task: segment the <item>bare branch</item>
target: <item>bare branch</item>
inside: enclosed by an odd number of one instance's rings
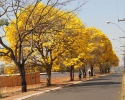
[[[10,57],[8,54],[11,52],[9,51],[7,52],[0,52],[0,56],[6,56]]]
[[[24,60],[24,64],[28,58],[34,51],[32,49],[31,53],[30,51],[29,54],[28,53]]]
[[[9,51],[8,52],[7,55],[10,51],[11,55],[10,53],[11,60],[12,58],[15,62],[15,57],[12,49],[4,44],[1,38],[0,36],[0,44]],[[5,52],[4,54],[6,54]]]

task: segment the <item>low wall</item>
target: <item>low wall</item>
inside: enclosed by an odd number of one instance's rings
[[[17,86],[21,86],[21,76],[19,75],[13,75],[11,76],[0,76],[0,88],[3,87],[8,87]],[[26,74],[26,79],[27,85],[38,84],[40,83],[40,74],[41,73],[38,72],[34,73]]]

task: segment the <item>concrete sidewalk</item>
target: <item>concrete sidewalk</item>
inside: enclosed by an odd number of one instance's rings
[[[34,90],[23,93],[21,93],[17,95],[12,96],[1,99],[0,100],[23,100],[27,98],[32,96],[36,96],[50,91],[53,90],[60,89],[64,87],[72,84],[76,84],[81,82],[83,81],[72,81],[74,82],[70,82],[61,86],[56,86],[46,87]],[[88,78],[88,80],[89,80],[89,79]]]
[[[37,89],[34,89],[34,90],[23,93],[19,93],[19,94],[4,98],[0,99],[1,100],[23,100],[29,97],[35,96],[48,92],[52,90],[60,89],[66,86],[73,85],[71,84],[76,84],[81,82],[95,78],[99,77],[97,76],[98,77],[88,78],[84,79],[80,81],[79,80],[75,81],[64,82],[63,84],[59,85],[57,85],[49,87],[45,87]],[[103,76],[105,75],[101,75],[99,76]]]
[[[23,93],[21,93],[18,95],[13,96],[2,99],[0,100],[23,100],[27,98],[32,96],[36,96],[46,92],[49,92],[51,90],[55,90],[60,88],[58,87],[54,88],[48,88],[40,89],[36,91],[31,91]]]

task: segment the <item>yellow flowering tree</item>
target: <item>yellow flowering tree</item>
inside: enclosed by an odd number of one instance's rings
[[[5,27],[5,32],[4,36],[9,43],[8,46],[2,39],[4,38],[0,37],[0,43],[4,49],[1,50],[0,53],[1,56],[6,56],[12,60],[16,65],[19,69],[20,74],[21,76],[22,88],[22,92],[26,92],[27,90],[25,75],[25,69],[24,65],[26,64],[27,60],[30,56],[36,49],[33,48],[34,43],[33,39],[38,39],[42,37],[41,33],[45,37],[47,37],[47,33],[51,34],[52,31],[56,32],[62,28],[64,28],[67,19],[63,19],[60,15],[65,14],[65,17],[67,13],[71,12],[73,11],[66,11],[64,14],[61,10],[61,7],[70,3],[72,0],[71,1],[67,0],[62,1],[56,0],[53,1],[49,0],[46,1],[46,5],[45,5],[38,0],[34,0],[29,2],[27,0],[22,2],[23,1],[12,0],[12,2],[8,3],[8,8],[10,8],[10,10],[11,11],[7,12],[6,11],[2,14],[6,13],[10,23],[9,26]],[[43,44],[45,48],[47,46],[51,47],[52,46],[51,44],[53,43],[48,43],[44,42]],[[44,60],[50,63],[50,57],[48,57]],[[10,17],[9,15],[10,13],[9,12],[11,12],[11,16],[12,15],[15,17]],[[63,24],[62,23],[63,20],[65,20]],[[50,39],[46,40],[44,41],[50,41],[48,40]],[[59,34],[62,34],[60,31]],[[3,4],[2,9],[4,6]],[[50,83],[47,84],[50,85]],[[2,16],[1,14],[0,17]],[[40,37],[38,36],[41,35]]]
[[[55,14],[55,17],[49,19],[51,20],[55,19],[53,23],[49,23],[44,29],[38,31],[42,33],[38,33],[40,34],[36,33],[34,36],[34,40],[33,38],[34,44],[34,48],[35,46],[36,51],[32,56],[34,59],[35,57],[35,62],[37,62],[37,64],[42,66],[46,69],[47,75],[47,86],[51,85],[51,72],[53,65],[54,62],[57,58],[58,60],[60,56],[63,56],[67,54],[66,52],[72,51],[74,50],[70,47],[72,43],[73,45],[74,43],[74,48],[76,44],[73,41],[76,39],[72,37],[75,36],[76,36],[78,31],[77,30],[84,28],[84,26],[74,13],[63,11],[58,12],[60,13]],[[75,32],[76,30],[76,34],[74,34]],[[55,12],[50,12],[53,13]],[[50,25],[52,24],[52,26]],[[43,33],[44,31],[44,35]]]
[[[18,73],[18,71],[17,67],[13,65],[14,66],[5,66],[4,71],[5,74],[11,75],[17,73]]]
[[[91,37],[90,38],[89,45],[90,47],[88,48],[91,48],[90,53],[91,60],[90,58],[88,61],[91,67],[91,74],[93,77],[93,71],[94,65],[95,65],[99,64],[100,70],[101,73],[102,71],[102,65],[106,63],[110,64],[111,65],[112,65],[111,60],[112,62],[116,61],[116,60],[114,60],[111,58],[114,57],[115,56],[117,60],[118,61],[116,63],[120,62],[118,60],[118,56],[117,58],[116,54],[114,54],[113,51],[112,45],[110,41],[104,33],[97,29],[92,27],[88,28],[87,27],[88,33],[89,31]],[[113,55],[113,54],[115,55],[114,56]]]

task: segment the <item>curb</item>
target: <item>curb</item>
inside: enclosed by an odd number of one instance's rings
[[[67,86],[73,85],[74,84],[78,84],[86,81],[76,81],[78,82],[76,82],[70,83],[66,85],[54,88],[45,90],[44,91],[32,94],[19,98],[13,99],[14,100],[23,100],[33,96],[37,96],[41,94],[49,92],[55,90],[63,88]],[[85,80],[87,81],[95,78],[90,78]],[[99,75],[102,76],[106,76],[104,75]]]
[[[51,89],[45,90],[41,92],[36,93],[22,97],[21,98],[13,99],[14,100],[21,100],[26,99],[30,97],[39,95],[45,93],[46,93],[53,90],[61,89],[61,87],[55,87],[57,88],[53,88]]]
[[[73,84],[78,84],[83,82],[81,81],[77,81],[79,82],[75,82],[68,85],[54,88],[45,90],[41,92],[36,93],[25,96],[20,98],[14,99],[12,100],[23,100],[33,96],[37,96],[41,94],[49,92],[55,90],[63,88],[67,86],[69,86]]]

